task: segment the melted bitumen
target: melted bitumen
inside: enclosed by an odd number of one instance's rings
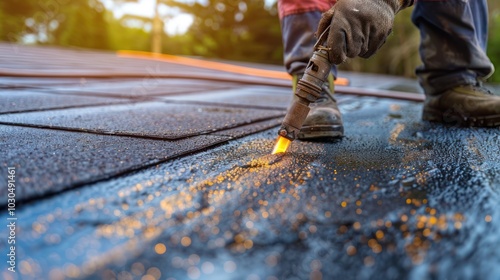
[[[172,161],[126,176],[88,186],[19,208],[18,250],[20,278],[159,279],[476,279],[495,279],[500,273],[500,209],[498,205],[500,186],[500,129],[461,128],[452,124],[445,126],[420,121],[421,104],[368,99],[351,100],[342,106],[346,128],[346,137],[330,142],[294,142],[287,154],[270,155],[276,135],[276,128],[240,139],[214,149]]]

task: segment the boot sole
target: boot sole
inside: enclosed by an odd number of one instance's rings
[[[483,117],[471,117],[465,116],[459,112],[453,112],[455,111],[447,112],[443,112],[439,110],[429,109],[431,108],[425,108],[423,111],[422,119],[426,121],[437,122],[448,124],[457,124],[461,126],[480,127],[495,127],[500,126],[500,115],[487,116]]]
[[[316,125],[314,126],[306,127],[302,127],[298,135],[298,139],[302,140],[311,139],[337,138],[343,137],[344,131],[343,126],[339,125]]]

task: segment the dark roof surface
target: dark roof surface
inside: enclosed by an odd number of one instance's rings
[[[500,273],[500,150],[500,129],[461,128],[458,123],[442,125],[420,121],[421,102],[337,94],[345,125],[345,137],[331,142],[294,142],[286,155],[270,156],[277,130],[292,96],[287,80],[245,75],[157,60],[126,58],[109,53],[0,44],[0,118],[1,182],[8,182],[8,167],[15,167],[16,205],[13,217],[6,210],[0,213],[0,220],[16,217],[16,273],[1,270],[4,279],[316,279],[495,279]],[[356,87],[418,91],[415,81],[385,76],[342,73]],[[1,204],[7,206],[8,187],[0,189]],[[0,236],[9,236],[9,227],[0,228]]]

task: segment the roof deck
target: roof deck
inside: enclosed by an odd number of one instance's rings
[[[396,77],[341,72],[341,77],[349,79],[350,86],[338,85],[337,99],[345,122],[345,138],[319,142],[295,141],[285,155],[270,155],[277,131],[291,98],[290,82],[279,67],[238,63],[239,71],[216,64],[195,65],[165,57],[135,57],[112,53],[0,44],[0,118],[1,182],[9,182],[8,170],[14,170],[16,206],[12,216],[6,209],[0,213],[0,221],[15,221],[16,274],[5,269],[0,272],[3,279],[390,279],[493,279],[500,274],[500,206],[500,129],[463,128],[458,121],[443,125],[425,122],[420,119],[423,98],[415,81]],[[1,204],[7,207],[8,187],[0,189]],[[0,236],[9,237],[9,227],[2,226]],[[243,74],[252,67],[251,75]]]

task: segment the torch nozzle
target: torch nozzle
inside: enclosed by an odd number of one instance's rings
[[[321,94],[323,83],[326,81],[331,69],[331,65],[328,58],[328,50],[324,48],[318,48],[314,52],[306,68],[303,77],[298,81],[294,96],[294,100],[289,108],[280,128],[278,132],[278,141],[277,146],[280,141],[285,142],[283,139],[288,140],[284,152],[290,143],[298,137],[301,128],[310,110],[309,104],[315,101]]]
[[[276,143],[272,152],[272,154],[285,153],[290,145],[291,144],[291,140],[281,136],[278,136]]]

